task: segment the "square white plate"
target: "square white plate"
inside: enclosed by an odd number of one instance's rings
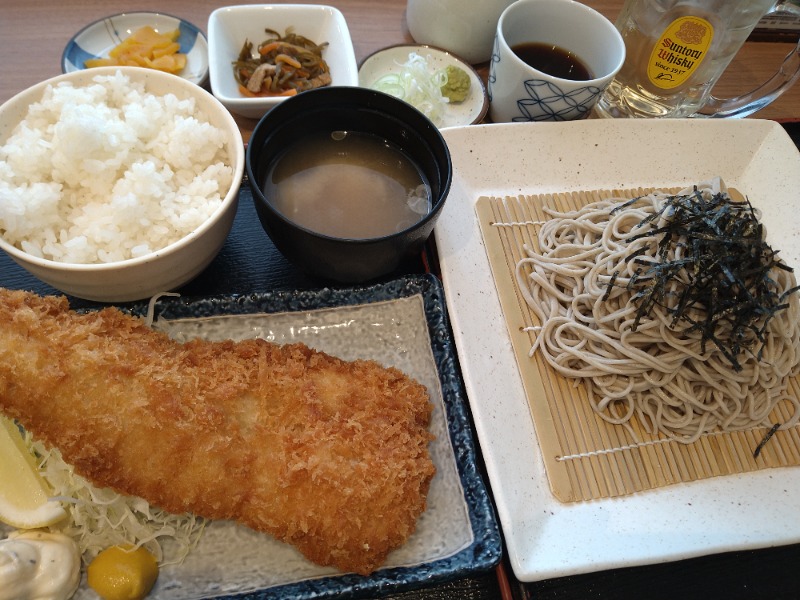
[[[473,206],[479,197],[657,186],[685,186],[720,175],[726,184],[747,194],[752,203],[762,210],[769,241],[790,266],[800,267],[800,229],[796,210],[800,203],[800,153],[779,123],[757,120],[589,120],[573,122],[469,126],[442,131],[452,153],[454,175],[451,193],[435,231],[447,302],[467,392],[514,573],[523,582],[621,567],[654,563],[728,551],[800,542],[800,468],[772,469],[746,475],[719,477],[608,500],[562,504],[552,494]]]

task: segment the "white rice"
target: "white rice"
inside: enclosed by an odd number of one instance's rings
[[[26,116],[0,149],[0,235],[9,243],[34,256],[60,262],[89,264],[114,262],[146,255],[177,241],[205,222],[219,207],[232,183],[233,172],[228,160],[224,131],[210,124],[193,99],[182,100],[171,94],[159,96],[146,92],[143,85],[118,72],[114,75],[93,77],[93,83],[80,88],[65,82],[47,88],[41,101],[31,105]]]

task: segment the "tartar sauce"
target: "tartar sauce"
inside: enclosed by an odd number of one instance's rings
[[[0,600],[68,600],[75,592],[80,580],[80,566],[81,562],[79,549],[72,539],[62,534],[39,531],[16,531],[9,534],[8,538],[0,541]]]

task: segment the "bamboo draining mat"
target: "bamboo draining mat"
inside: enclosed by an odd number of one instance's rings
[[[646,432],[639,422],[632,422],[638,441],[622,427],[606,423],[592,411],[584,385],[559,375],[538,355],[528,356],[535,336],[525,329],[539,324],[518,290],[515,273],[517,262],[525,256],[524,243],[537,248],[537,227],[532,223],[548,219],[542,210],[543,206],[562,211],[579,209],[583,205],[612,196],[631,198],[652,191],[640,188],[627,190],[592,191],[499,198],[481,197],[476,204],[476,210],[499,297],[521,375],[552,492],[562,503],[622,496],[646,490],[723,475],[738,474],[770,468],[800,465],[800,428],[778,431],[754,459],[754,451],[768,431],[764,426],[736,433],[711,433],[688,445]],[[771,416],[771,422],[786,423],[790,410],[778,405]],[[800,382],[794,379],[788,391],[795,395],[800,394]]]

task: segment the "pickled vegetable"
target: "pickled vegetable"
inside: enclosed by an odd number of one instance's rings
[[[181,32],[177,29],[161,34],[150,26],[144,26],[133,33],[110,51],[108,58],[89,59],[83,64],[88,68],[103,66],[136,66],[154,69],[174,74],[178,73],[186,67],[187,59],[186,55],[179,52],[180,46],[177,41]]]

